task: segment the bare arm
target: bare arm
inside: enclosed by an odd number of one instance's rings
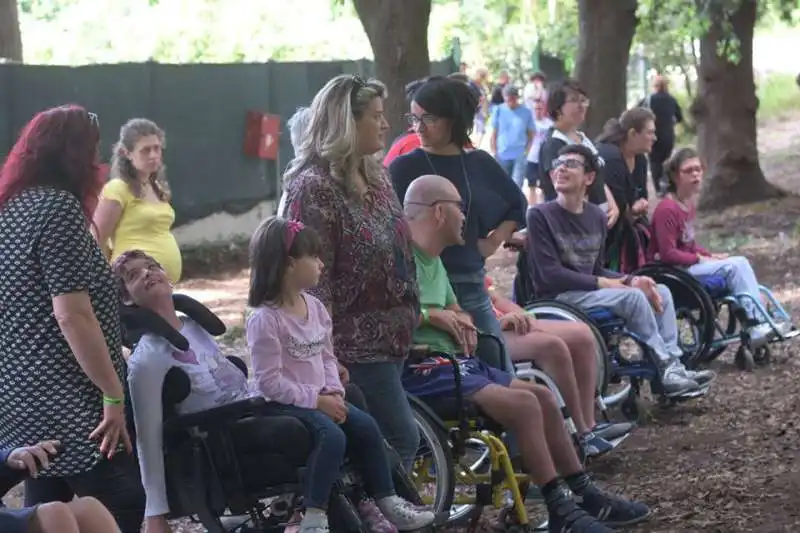
[[[110,251],[108,244],[109,239],[113,236],[123,212],[123,207],[118,201],[102,198],[94,214],[94,224],[92,228],[92,233],[106,256],[109,257]]]
[[[62,333],[67,341],[80,366],[93,383],[107,396],[113,398],[124,398],[124,393],[122,385],[112,363],[107,345],[101,329],[96,317],[89,297],[86,292],[75,292],[56,296],[52,299],[54,314]]]

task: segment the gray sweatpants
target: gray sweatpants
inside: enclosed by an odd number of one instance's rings
[[[674,303],[669,289],[664,285],[658,283],[657,287],[663,303],[663,312],[659,314],[654,311],[643,291],[633,288],[609,288],[590,291],[569,291],[558,296],[557,299],[576,306],[585,311],[600,308],[608,309],[625,321],[627,328],[651,347],[662,362],[666,363],[683,354],[678,345],[678,331]]]

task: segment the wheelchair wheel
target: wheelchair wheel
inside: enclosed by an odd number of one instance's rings
[[[692,369],[701,364],[708,362],[716,329],[716,321],[717,309],[711,298],[696,279],[689,273],[674,267],[663,265],[654,264],[645,266],[633,274],[635,275],[648,276],[658,283],[666,286],[672,294],[678,320],[686,320],[695,338],[693,344],[688,344],[679,339],[683,353],[682,360],[687,367]],[[679,322],[679,338],[681,333],[681,328]]]
[[[605,340],[602,334],[587,315],[573,306],[554,300],[542,300],[533,303],[526,307],[526,311],[532,314],[538,319],[553,320],[565,320],[575,322],[583,322],[589,326],[596,340],[596,356],[598,372],[598,378],[597,389],[603,397],[607,395],[612,372]]]
[[[753,351],[748,347],[744,345],[740,345],[735,355],[734,361],[737,368],[742,371],[750,372],[754,370],[755,366],[755,359]]]
[[[424,502],[432,505],[433,510],[436,514],[450,512],[448,523],[468,519],[473,509],[460,507],[475,507],[467,506],[453,507],[455,495],[455,466],[448,437],[441,423],[430,414],[412,402],[413,413],[420,435],[420,443],[412,470],[411,477],[415,484],[416,490]],[[435,487],[427,486],[431,482],[435,483]]]
[[[754,350],[749,347],[744,345],[740,345],[736,352],[734,360],[735,364],[739,370],[750,372],[758,365],[767,365],[771,360],[771,351],[768,345],[757,348]]]

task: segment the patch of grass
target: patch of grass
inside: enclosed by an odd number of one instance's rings
[[[183,279],[204,278],[215,279],[230,274],[239,272],[248,267],[248,258],[249,236],[238,236],[226,242],[208,242],[190,246],[180,247],[183,261]]]
[[[782,120],[787,119],[800,108],[800,88],[796,83],[794,76],[786,73],[775,73],[764,77],[758,81],[756,90],[759,101],[757,116],[759,124],[769,121]],[[672,94],[677,100],[683,111],[685,120],[691,124],[679,124],[676,129],[676,146],[694,145],[696,141],[696,133],[693,126],[690,110],[692,102],[686,92],[676,84]]]
[[[764,78],[757,87],[757,94],[759,101],[758,117],[759,121],[768,120],[779,120],[788,118],[792,113],[800,109],[800,88],[791,74],[777,73]]]

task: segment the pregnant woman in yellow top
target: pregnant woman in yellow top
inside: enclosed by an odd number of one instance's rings
[[[178,245],[171,231],[175,213],[169,202],[170,196],[165,176],[162,154],[165,143],[165,133],[152,121],[136,117],[121,127],[119,141],[114,148],[111,165],[111,180],[105,185],[94,218],[96,237],[111,261],[126,251],[138,249],[155,258],[164,269],[172,282],[180,281],[182,260]]]

